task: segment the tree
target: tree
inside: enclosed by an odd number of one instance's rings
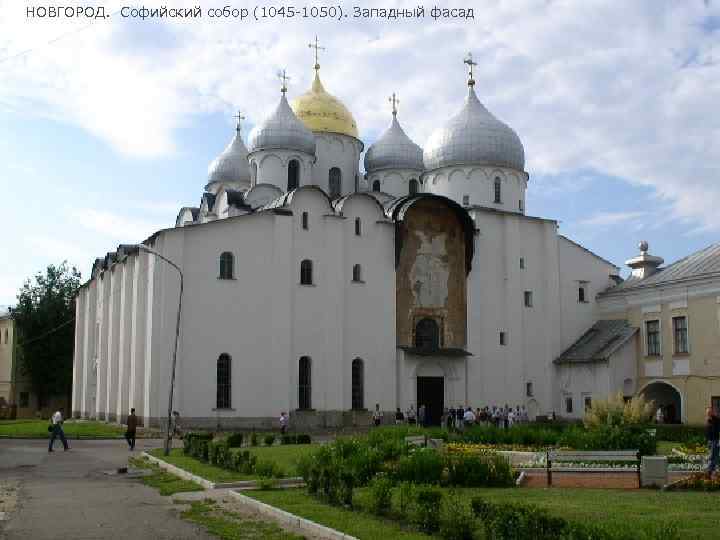
[[[621,391],[603,400],[593,400],[590,410],[586,412],[584,419],[584,423],[586,427],[598,427],[604,425],[622,425],[645,424],[651,421],[655,408],[652,402],[648,402],[643,396],[635,396],[626,401]]]
[[[80,285],[81,274],[75,267],[69,268],[66,261],[58,266],[49,265],[45,273],[37,273],[33,280],[27,279],[17,295],[17,306],[10,311],[15,322],[18,347],[17,352],[18,367],[23,375],[27,376],[40,404],[46,403],[47,398],[54,395],[70,396],[72,388],[72,372],[74,339],[75,295]]]

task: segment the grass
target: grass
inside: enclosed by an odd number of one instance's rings
[[[66,438],[71,439],[83,438],[87,439],[98,438],[121,438],[125,432],[125,428],[118,425],[92,421],[67,421],[62,425]],[[50,435],[47,429],[49,420],[25,419],[19,420],[0,420],[0,438],[46,438]]]
[[[292,513],[356,537],[362,540],[387,540],[391,538],[401,540],[428,540],[428,535],[407,529],[395,522],[360,512],[324,504],[301,489],[284,489],[282,490],[256,491],[248,491],[243,494]]]
[[[186,471],[213,482],[227,482],[247,480],[251,480],[256,477],[249,475],[221,468],[201,461],[189,456],[184,455],[182,449],[172,449],[169,456],[165,456],[163,449],[152,449],[148,454],[161,459]]]
[[[275,445],[271,447],[251,447],[243,448],[243,450],[248,450],[259,459],[274,461],[284,470],[287,476],[291,477],[298,476],[296,467],[297,461],[301,456],[309,453],[319,448],[319,444],[304,444],[302,445]]]
[[[717,538],[718,530],[717,504],[718,500],[717,494],[710,493],[690,492],[681,493],[644,490],[564,489],[560,488],[542,489],[507,489],[488,488],[457,490],[470,498],[479,494],[494,502],[511,502],[537,505],[556,515],[575,520],[586,522],[601,522],[615,527],[655,526],[661,522],[674,522],[678,528],[679,536],[683,538]]]
[[[642,490],[565,489],[495,488],[481,489],[459,489],[454,491],[468,499],[480,495],[495,503],[503,502],[536,505],[545,509],[552,514],[579,522],[601,524],[612,529],[632,528],[636,530],[652,530],[663,523],[677,525],[679,537],[690,539],[717,538],[717,493],[676,493]],[[355,497],[356,510],[352,511],[324,504],[300,489],[268,491],[250,491],[245,494],[279,508],[363,539],[370,540],[392,538],[420,539],[429,537],[401,527],[394,522],[373,516],[363,510],[369,502],[368,489],[357,490]]]
[[[182,479],[162,470],[157,466],[144,459],[136,458],[129,460],[130,465],[140,468],[147,469],[153,471],[150,475],[141,478],[144,484],[159,490],[161,495],[167,496],[182,492],[202,491],[203,487],[194,482]]]
[[[190,508],[181,514],[182,518],[200,525],[212,534],[224,540],[250,540],[259,539],[276,540],[299,540],[304,537],[283,531],[277,524],[249,518],[221,508],[212,500],[192,502]]]
[[[680,448],[684,443],[669,441],[657,441],[657,449],[656,454],[661,456],[665,456],[672,455],[672,448]]]
[[[191,473],[213,482],[228,482],[248,480],[254,480],[259,478],[255,475],[250,475],[228,470],[199,460],[193,457],[184,455],[182,449],[172,449],[170,456],[164,456],[163,449],[155,449],[148,452],[153,456],[164,460]],[[311,445],[282,445],[270,447],[244,447],[243,450],[248,450],[259,459],[274,461],[280,465],[287,476],[291,477],[297,476],[296,461],[302,455],[309,452],[319,446]]]

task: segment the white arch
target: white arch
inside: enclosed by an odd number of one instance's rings
[[[657,383],[664,384],[669,386],[675,390],[678,394],[680,398],[681,410],[681,423],[687,423],[686,402],[684,394],[676,385],[669,381],[662,379],[654,379],[644,384],[637,392],[637,395],[639,395],[643,392],[650,386]]]

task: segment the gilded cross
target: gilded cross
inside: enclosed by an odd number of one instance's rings
[[[469,70],[469,74],[468,85],[472,87],[475,83],[473,76],[473,67],[477,65],[477,62],[473,61],[472,53],[469,52],[466,59],[464,59],[464,63],[468,65]]]
[[[320,68],[319,63],[319,51],[321,50],[325,50],[325,47],[323,47],[319,46],[319,41],[317,36],[316,34],[314,43],[310,43],[308,47],[315,49],[315,69],[317,70]]]
[[[391,97],[387,100],[391,103],[392,107],[392,112],[394,116],[397,114],[397,106],[400,102],[395,93],[393,93]]]
[[[286,75],[286,71],[287,70],[283,69],[278,72],[278,78],[280,79],[282,83],[281,91],[284,95],[287,91],[287,82],[290,78],[290,77]]]

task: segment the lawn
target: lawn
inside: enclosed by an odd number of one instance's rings
[[[211,464],[203,462],[192,457],[184,455],[182,449],[172,449],[170,456],[165,457],[162,449],[155,449],[148,452],[153,456],[164,460],[193,474],[214,482],[228,482],[258,479],[256,475],[249,475],[221,468]],[[270,447],[244,447],[243,450],[247,450],[259,459],[277,462],[289,477],[297,476],[296,461],[300,456],[313,450],[317,445],[307,444],[309,445],[281,445]]]
[[[153,456],[161,459],[186,471],[216,483],[248,480],[252,480],[256,477],[221,468],[198,460],[192,457],[184,455],[182,449],[172,449],[169,456],[164,456],[164,449],[153,449],[147,453]]]
[[[142,477],[142,482],[146,485],[158,489],[161,495],[166,496],[181,492],[201,491],[205,488],[194,482],[183,479],[161,470],[158,466],[151,463],[145,459],[134,458],[128,461],[130,465],[136,467],[151,470],[152,474]]]
[[[364,513],[327,505],[306,494],[303,489],[284,489],[282,490],[256,491],[247,491],[243,494],[284,510],[356,537],[362,540],[386,540],[390,539],[407,540],[428,540],[428,536],[419,532],[408,530],[394,522]]]
[[[64,432],[68,439],[118,438],[123,436],[125,428],[118,425],[92,421],[66,421],[63,425]],[[49,424],[49,420],[23,419],[21,420],[6,420],[0,421],[0,438],[45,438],[49,436],[47,428]]]
[[[211,500],[191,503],[191,508],[181,513],[182,518],[200,525],[212,534],[224,540],[253,540],[257,539],[270,540],[302,540],[302,536],[297,535],[286,532],[274,523],[250,518],[222,508],[215,502]]]
[[[483,489],[457,489],[457,493],[466,495],[468,499],[480,495],[495,503],[506,502],[537,505],[556,515],[576,521],[602,523],[612,528],[636,528],[656,527],[661,523],[676,523],[680,537],[689,539],[718,538],[717,494],[707,493],[672,493],[644,490],[640,491],[588,489],[573,489],[487,488]],[[289,490],[251,491],[244,494],[285,510],[363,539],[410,538],[429,538],[422,534],[402,529],[396,524],[361,511],[351,511],[327,505],[310,496],[302,488]],[[367,501],[367,489],[359,489],[355,497],[357,506],[362,507]]]

